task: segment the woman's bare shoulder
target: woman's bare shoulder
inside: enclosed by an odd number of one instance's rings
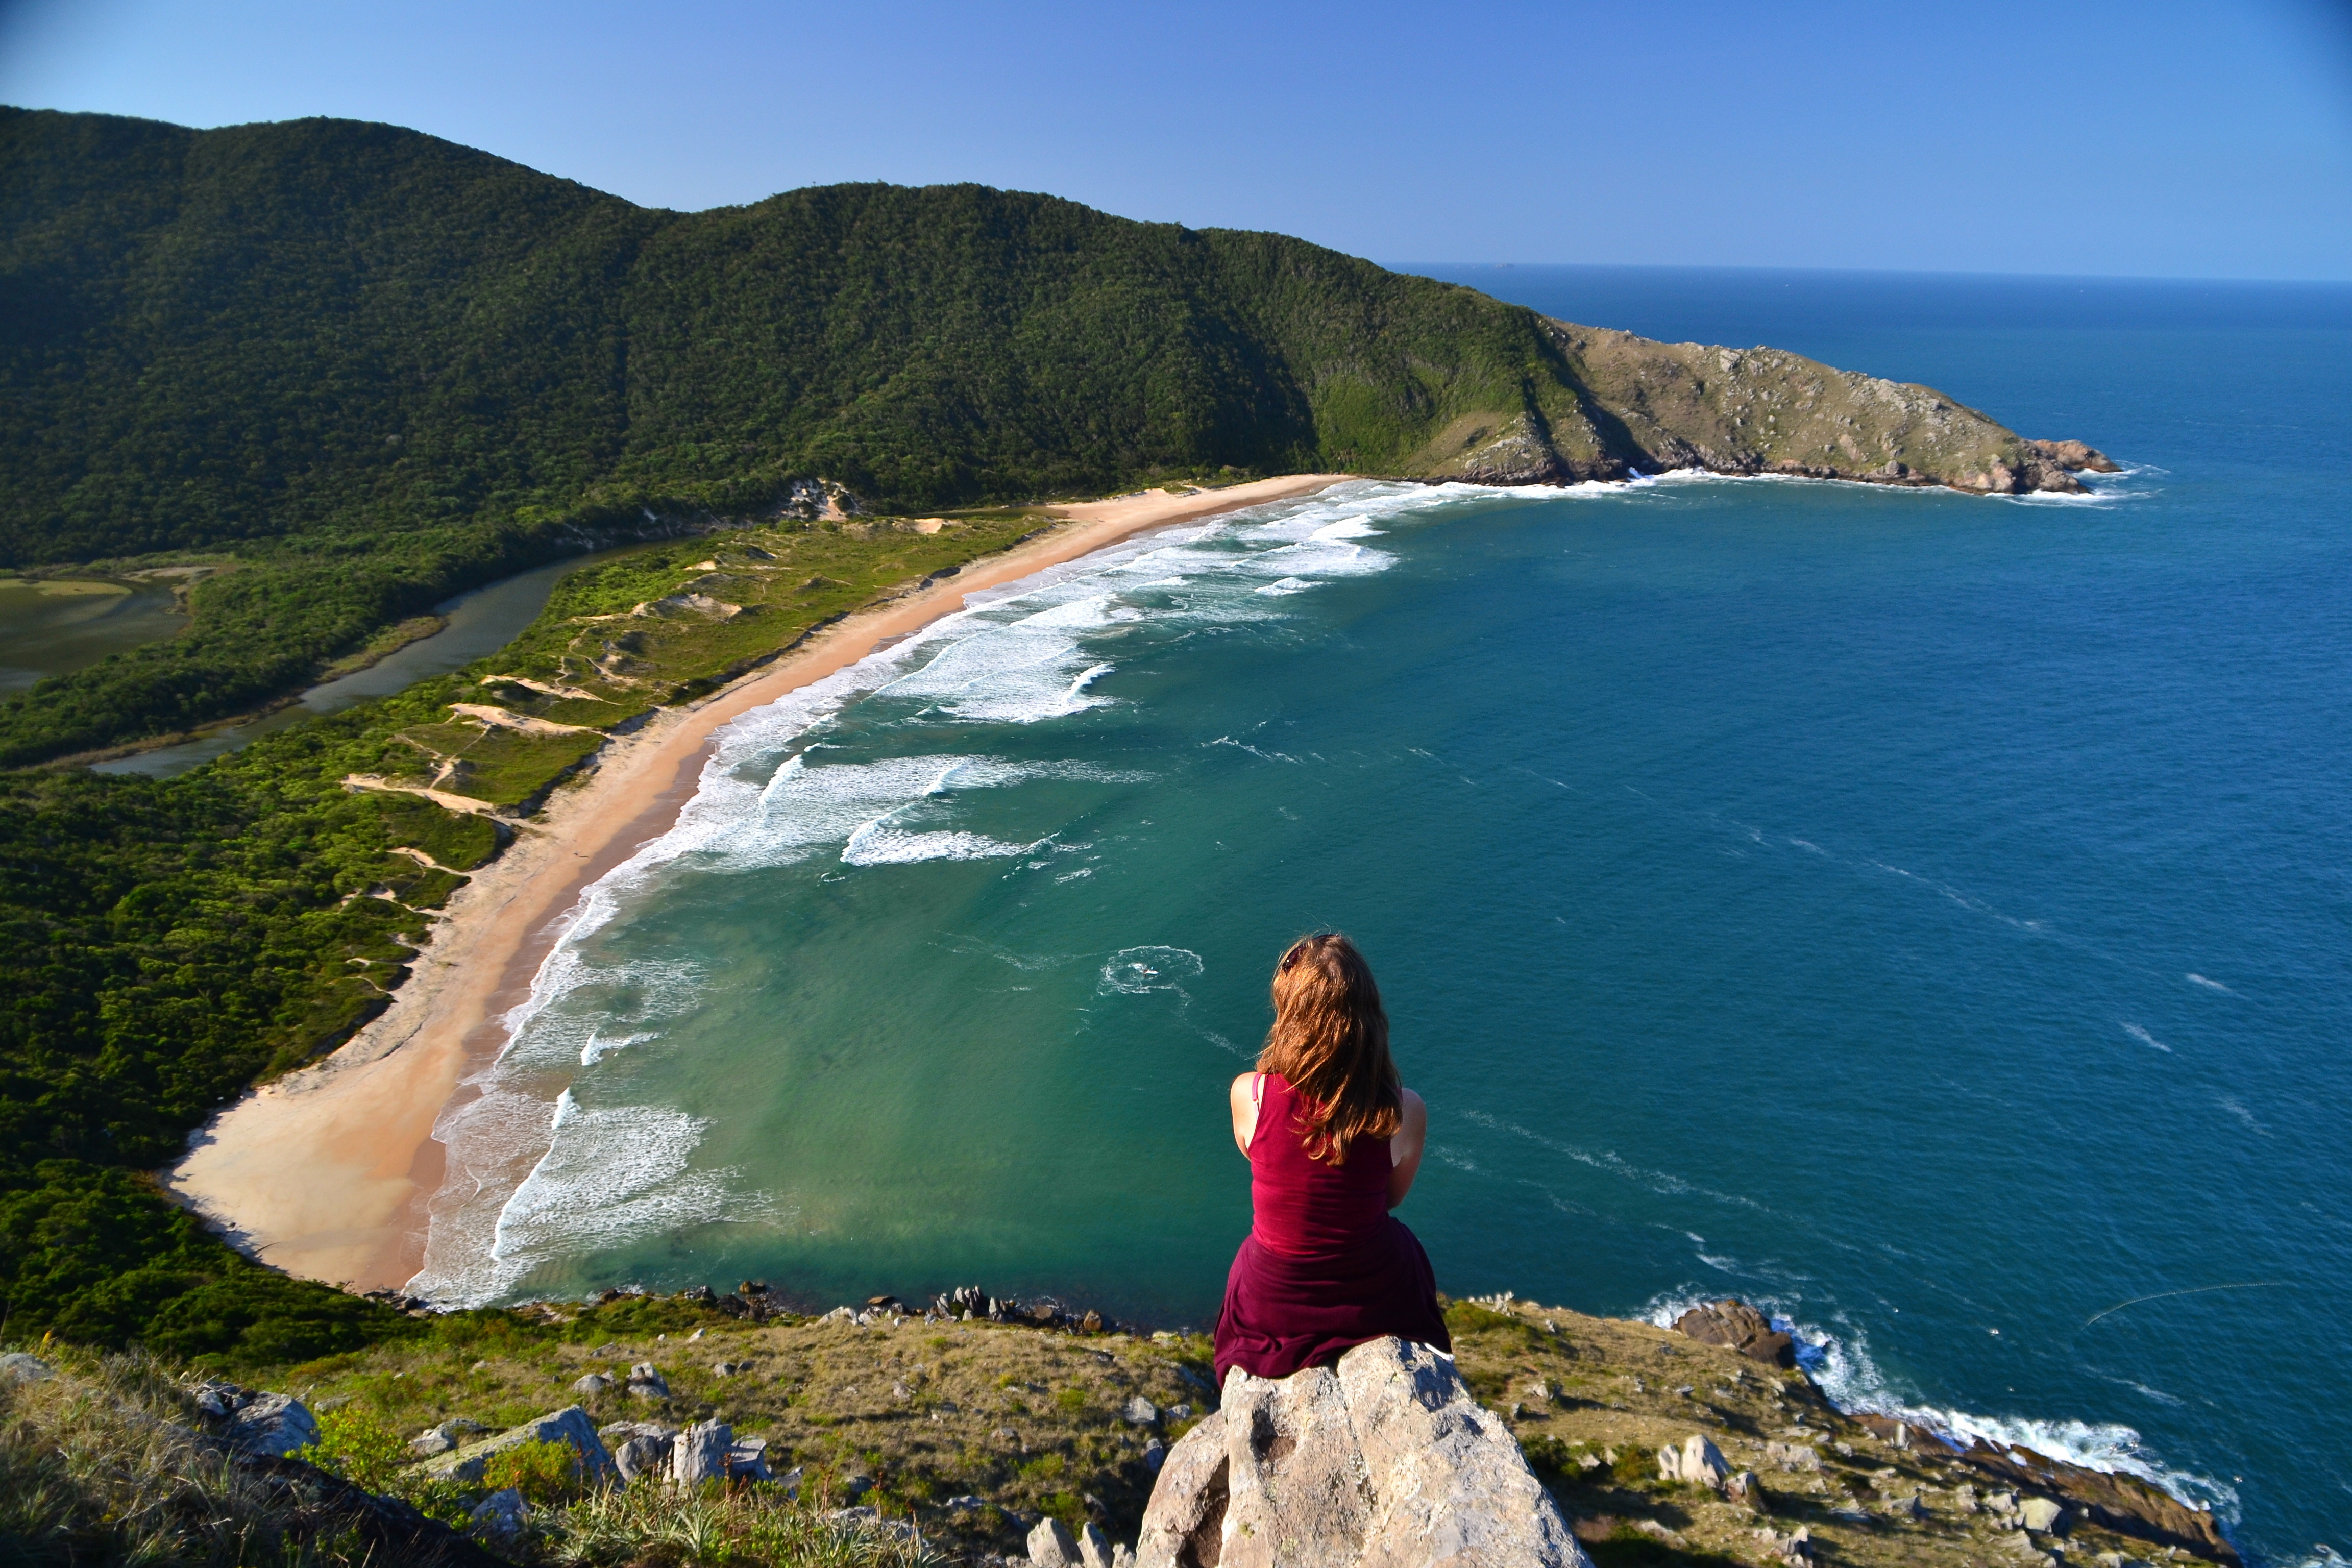
[[[1247,1098],[1252,1085],[1252,1081],[1257,1075],[1253,1071],[1245,1071],[1234,1077],[1229,1089],[1229,1098],[1238,1100]]]

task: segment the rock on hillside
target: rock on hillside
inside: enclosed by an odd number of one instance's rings
[[[1229,1373],[1221,1410],[1196,1426],[1171,1452],[1147,1510],[1137,1551],[1139,1568],[1352,1568],[1356,1564],[1424,1564],[1435,1568],[1591,1568],[1551,1499],[1536,1479],[1505,1425],[1474,1402],[1451,1357],[1389,1337],[1349,1351],[1334,1368],[1310,1368],[1278,1382]]]

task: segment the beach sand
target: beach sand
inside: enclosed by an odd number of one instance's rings
[[[585,783],[561,791],[502,856],[455,893],[389,1009],[324,1061],[246,1095],[213,1119],[163,1183],[251,1257],[292,1274],[364,1289],[401,1288],[421,1266],[427,1205],[443,1180],[443,1150],[431,1130],[464,1079],[504,1047],[503,1015],[527,998],[532,979],[584,888],[671,826],[696,787],[714,731],[729,721],[863,658],[877,647],[961,608],[966,595],[1100,550],[1137,532],[1318,490],[1348,476],[1298,474],[1181,496],[1154,491],[1048,509],[1066,525],[971,566],[945,584],[866,610],[824,631],[806,646],[692,706],[665,710],[635,734],[613,740]]]

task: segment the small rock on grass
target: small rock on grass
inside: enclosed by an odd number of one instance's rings
[[[0,1382],[25,1382],[29,1383],[46,1381],[54,1375],[54,1369],[49,1363],[32,1354],[21,1352],[0,1354]]]
[[[528,1508],[520,1491],[512,1487],[491,1494],[470,1511],[469,1523],[475,1533],[493,1542],[509,1544],[520,1539],[528,1525]]]

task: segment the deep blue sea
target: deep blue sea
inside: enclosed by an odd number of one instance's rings
[[[593,889],[480,1092],[444,1121],[453,1163],[420,1283],[460,1298],[761,1277],[819,1302],[977,1281],[1000,1293],[1047,1292],[1157,1323],[1208,1322],[1247,1215],[1246,1171],[1225,1133],[1223,1089],[1265,1029],[1267,968],[1288,938],[1320,926],[1352,932],[1381,977],[1402,1070],[1431,1104],[1433,1158],[1404,1211],[1454,1294],[1512,1291],[1594,1312],[1658,1315],[1695,1297],[1739,1293],[1797,1324],[1836,1397],[2142,1473],[2221,1510],[2251,1555],[2288,1564],[2352,1543],[2352,289],[1574,268],[1426,268],[1564,317],[1669,338],[1776,346],[1943,390],[2031,436],[2084,438],[2126,465],[2089,500],[2012,500],[1799,481],[1672,476],[1642,484],[1501,493],[1369,483],[1145,540],[1003,595],[730,731],[678,828]]]

